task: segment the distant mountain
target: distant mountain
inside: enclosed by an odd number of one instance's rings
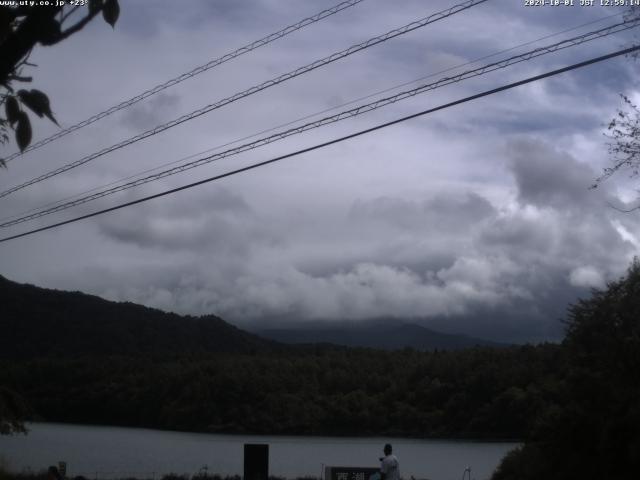
[[[214,352],[230,352],[247,353],[273,349],[276,343],[239,329],[212,315],[197,317],[177,315],[131,303],[123,303],[108,301],[96,296],[81,293],[46,289],[26,284],[19,284],[0,276],[0,358],[19,359],[50,356],[69,357],[84,355],[163,355]]]
[[[437,349],[442,350],[455,350],[479,346],[504,347],[508,345],[464,335],[440,333],[413,323],[405,322],[395,319],[377,319],[369,321],[328,323],[312,323],[303,328],[298,327],[270,329],[258,329],[252,331],[262,337],[289,344],[327,343],[352,347],[365,347],[389,350],[394,350],[408,347],[424,351]]]
[[[506,345],[468,336],[440,333],[416,324],[392,319],[378,319],[369,321],[332,323],[318,322],[284,328],[262,329],[250,333],[234,326],[213,315],[197,317],[179,315],[127,302],[115,302],[79,292],[58,291],[14,282],[0,276],[0,359],[23,359],[39,357],[72,357],[84,355],[148,355],[157,356],[193,354],[212,352],[245,353],[258,352],[282,348],[282,344],[329,344],[351,347],[365,347],[392,350],[410,347],[419,350],[453,350],[479,346],[501,347]]]

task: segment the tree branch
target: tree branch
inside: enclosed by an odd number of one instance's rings
[[[61,33],[57,42],[65,39],[74,33],[80,30],[94,18],[97,14],[101,12],[101,9],[98,9],[89,13],[86,17],[79,21],[74,25]]]
[[[0,50],[0,83],[6,83],[8,76],[14,71],[15,67],[28,53],[37,44],[40,34],[40,26],[45,22],[53,20],[62,7],[38,7],[30,12],[13,33],[6,38]]]
[[[64,13],[61,17],[60,23],[62,26],[62,23],[80,8],[77,4],[76,6],[75,6],[65,14]]]
[[[16,75],[10,75],[8,78],[8,80],[12,81],[14,80],[22,82],[32,82],[33,78],[29,76],[28,77],[24,76]]]

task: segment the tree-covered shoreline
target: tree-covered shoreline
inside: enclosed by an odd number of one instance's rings
[[[160,360],[149,357],[85,357],[73,359],[44,358],[18,362],[0,361],[0,381],[24,396],[36,414],[36,419],[73,423],[116,425],[214,433],[235,433],[352,436],[385,435],[406,437],[509,440],[522,438],[529,427],[530,419],[546,402],[545,384],[536,379],[553,380],[561,352],[556,344],[503,349],[479,348],[455,352],[419,352],[409,349],[394,352],[328,347],[311,347],[256,354],[205,354]]]
[[[535,419],[533,426],[527,433],[524,444],[507,455],[493,477],[494,480],[523,480],[580,478],[585,479],[615,479],[630,478],[640,470],[640,262],[636,259],[623,279],[609,283],[605,290],[595,290],[590,298],[581,300],[570,308],[566,319],[567,333],[561,347],[565,355],[562,380],[557,389],[557,400]]]

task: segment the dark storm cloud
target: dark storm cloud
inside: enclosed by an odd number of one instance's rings
[[[427,324],[451,331],[464,331],[507,340],[559,338],[561,331],[557,319],[563,316],[566,303],[607,276],[612,257],[629,250],[601,208],[595,216],[590,210],[598,207],[582,183],[593,173],[587,166],[541,142],[519,141],[507,147],[517,190],[518,207],[510,212],[497,211],[486,198],[475,192],[439,194],[417,200],[395,197],[383,197],[355,201],[344,224],[334,230],[333,240],[323,239],[323,247],[331,259],[353,235],[363,240],[358,255],[341,256],[334,269],[314,270],[298,266],[289,253],[272,241],[265,256],[259,240],[268,236],[265,223],[260,223],[245,202],[225,193],[217,199],[216,220],[226,211],[252,225],[242,230],[230,230],[229,243],[250,243],[254,249],[225,250],[226,273],[224,283],[219,279],[220,268],[214,259],[208,270],[195,273],[192,263],[186,264],[179,278],[194,276],[201,281],[182,282],[180,287],[156,282],[154,287],[131,287],[128,294],[163,307],[170,301],[175,305],[206,305],[226,317],[241,322],[258,318],[339,319],[393,315],[420,319]],[[307,265],[323,254],[316,250],[315,233],[328,224],[315,225],[311,217],[305,232],[289,232],[287,245],[298,245]],[[148,244],[177,246],[170,231],[142,229],[136,231]],[[204,241],[204,237],[194,234],[191,241],[182,240],[196,257],[220,250],[220,246]],[[151,217],[177,217],[186,222],[190,218],[183,206],[167,212],[155,211]],[[588,242],[595,238],[608,246],[602,252]],[[121,240],[132,241],[111,228],[107,233]],[[578,256],[571,251],[577,247],[583,253]],[[202,298],[217,299],[202,303]],[[600,224],[591,225],[595,217]]]
[[[128,299],[186,313],[215,313],[239,323],[264,319],[363,319],[386,315],[415,319],[436,328],[510,341],[560,339],[563,330],[558,320],[564,316],[567,304],[616,275],[633,253],[633,245],[624,239],[603,200],[611,195],[606,187],[596,192],[587,189],[594,173],[589,166],[539,140],[515,140],[505,147],[506,163],[513,176],[515,205],[498,210],[485,196],[472,190],[439,192],[412,198],[397,196],[361,198],[354,202],[343,221],[325,215],[320,207],[313,207],[315,214],[298,219],[295,229],[287,219],[264,218],[257,206],[226,190],[215,189],[200,198],[209,208],[197,211],[188,201],[174,201],[167,208],[147,207],[142,215],[120,216],[116,222],[101,222],[102,232],[112,240],[167,252],[167,278],[161,279],[146,268],[129,278],[125,289],[109,288],[101,293],[115,299]]]
[[[363,220],[375,220],[391,224],[397,227],[411,230],[434,229],[442,228],[447,231],[463,228],[467,228],[469,224],[477,222],[494,213],[494,208],[486,199],[474,193],[465,192],[458,196],[453,194],[446,195],[441,194],[419,202],[413,202],[398,198],[381,197],[367,201],[358,201],[354,204],[349,213],[350,219],[354,221]]]
[[[173,250],[185,249],[197,252],[211,250],[227,254],[242,253],[254,242],[273,238],[272,233],[261,225],[260,219],[254,214],[242,197],[222,188],[213,188],[199,198],[203,208],[197,208],[187,199],[177,199],[173,202],[143,205],[138,211],[124,211],[122,216],[105,218],[99,222],[102,234],[116,241],[133,244],[145,248],[157,248]]]
[[[468,333],[508,341],[559,338],[562,330],[557,320],[563,316],[567,303],[612,276],[612,265],[622,265],[633,249],[620,235],[603,207],[583,183],[594,173],[587,166],[539,141],[515,141],[505,150],[514,179],[516,205],[506,210],[497,210],[487,198],[476,192],[442,192],[415,199],[399,197],[375,197],[354,202],[344,222],[321,220],[317,214],[300,219],[294,229],[286,219],[264,218],[250,202],[224,189],[214,189],[199,199],[207,208],[194,210],[192,202],[178,201],[146,207],[144,211],[101,222],[101,231],[113,241],[166,251],[165,266],[143,267],[127,277],[126,286],[117,287],[116,274],[102,271],[92,285],[95,291],[113,299],[126,299],[184,313],[215,313],[239,323],[267,318],[294,319],[362,319],[386,315],[416,319],[435,328]]]
[[[512,142],[509,147],[510,167],[514,175],[518,190],[518,198],[524,204],[531,204],[542,207],[548,206],[558,208],[587,208],[597,202],[601,202],[600,192],[589,191],[589,187],[593,184],[594,172],[586,166],[580,164],[568,154],[559,152],[540,142],[524,141]]]
[[[490,249],[500,251],[507,251],[512,250],[514,254],[520,254],[525,256],[530,252],[545,252],[553,241],[544,225],[540,222],[533,218],[524,218],[519,215],[504,215],[495,217],[488,222],[482,232],[479,239]]]

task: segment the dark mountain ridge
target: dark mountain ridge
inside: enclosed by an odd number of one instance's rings
[[[294,326],[266,329],[254,328],[252,333],[233,326],[215,315],[184,316],[128,302],[113,302],[90,294],[49,289],[14,282],[0,276],[0,359],[24,359],[42,357],[74,357],[88,355],[151,355],[158,356],[209,353],[249,353],[294,347],[291,345],[328,344],[344,347],[360,347],[393,350],[409,347],[418,350],[455,350],[480,346],[503,347],[507,345],[467,336],[440,333],[418,325],[391,318],[381,318],[359,322],[305,322],[304,327]]]
[[[197,317],[179,315],[127,302],[115,302],[79,292],[69,292],[42,288],[27,284],[19,284],[0,276],[0,358],[22,359],[49,356],[70,357],[86,355],[162,355],[216,352],[248,353],[273,349],[277,344],[237,328],[213,315]]]
[[[393,318],[379,318],[370,320],[338,322],[315,322],[307,325],[303,328],[294,326],[266,329],[256,329],[250,330],[262,337],[288,344],[326,343],[351,347],[364,347],[388,350],[395,350],[408,347],[418,350],[455,350],[479,346],[494,347],[506,347],[506,344],[459,334],[447,334],[435,331],[417,324]]]

